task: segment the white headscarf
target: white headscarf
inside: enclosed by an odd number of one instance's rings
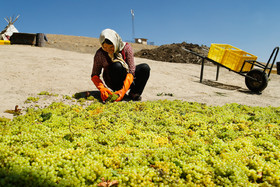
[[[114,30],[110,29],[106,29],[102,31],[99,38],[99,41],[101,45],[101,47],[104,42],[106,38],[107,39],[111,41],[113,43],[114,47],[114,53],[113,55],[109,55],[113,63],[114,62],[120,62],[127,71],[128,71],[128,66],[126,62],[124,61],[120,52],[121,51],[122,51],[126,43],[127,42],[123,42],[121,38]]]

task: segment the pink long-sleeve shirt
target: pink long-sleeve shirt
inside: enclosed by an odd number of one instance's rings
[[[100,76],[103,68],[103,80],[105,81],[106,85],[110,87],[111,86],[111,82],[108,71],[108,66],[112,63],[113,63],[109,56],[108,57],[108,53],[106,52],[101,48],[99,48],[96,53],[94,57],[94,61],[93,66],[91,77],[92,77],[95,75]],[[131,73],[134,77],[135,75],[135,66],[133,50],[130,44],[128,43],[126,43],[126,44],[121,52],[123,58],[128,65],[128,73]]]

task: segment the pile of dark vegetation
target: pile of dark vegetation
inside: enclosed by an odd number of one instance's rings
[[[196,55],[193,54],[184,49],[187,49],[193,51],[203,56],[207,56],[209,49],[209,47],[202,45],[195,44],[183,42],[182,43],[170,44],[160,46],[154,49],[143,49],[135,54],[135,57],[145,58],[158,61],[172,62],[177,63],[186,63],[201,64],[202,59]]]

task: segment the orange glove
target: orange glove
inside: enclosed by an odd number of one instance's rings
[[[119,95],[119,98],[115,101],[121,101],[123,98],[125,94],[128,90],[129,89],[131,84],[132,84],[133,80],[133,75],[130,73],[128,73],[124,81],[124,82],[123,86],[121,90],[114,92]]]
[[[109,94],[113,94],[112,93],[109,89],[105,87],[102,81],[99,77],[100,76],[94,75],[91,80],[92,80],[95,85],[100,91],[101,95],[101,99],[104,101],[108,98]]]

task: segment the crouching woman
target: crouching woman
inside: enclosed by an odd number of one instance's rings
[[[93,69],[92,70],[91,79],[100,92],[102,101],[106,101],[110,94],[113,94],[114,91],[118,96],[117,101],[121,101],[129,89],[129,95],[131,99],[137,101],[141,100],[141,95],[149,78],[150,73],[150,69],[149,65],[144,63],[139,65],[135,66],[133,50],[130,44],[122,41],[121,37],[113,30],[109,29],[106,29],[101,32],[99,39],[101,46],[97,51],[94,57]],[[105,85],[100,78],[101,72]]]

